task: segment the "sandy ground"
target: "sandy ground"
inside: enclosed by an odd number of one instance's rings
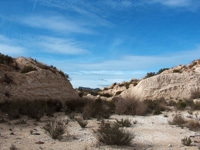
[[[198,145],[186,147],[182,145],[181,140],[186,136],[195,136],[200,135],[200,133],[191,131],[189,129],[177,127],[173,125],[169,125],[168,121],[174,113],[168,112],[167,116],[162,114],[155,116],[123,116],[115,115],[111,116],[109,120],[113,121],[116,119],[127,118],[132,121],[137,121],[137,123],[132,125],[133,126],[124,129],[132,133],[135,137],[132,142],[132,146],[122,146],[124,147],[113,146],[99,145],[96,139],[95,135],[94,130],[98,128],[99,123],[96,119],[88,120],[88,124],[86,128],[82,129],[76,121],[70,121],[67,126],[67,130],[69,135],[65,134],[62,141],[54,140],[46,134],[42,127],[49,118],[46,117],[42,118],[40,122],[36,122],[35,120],[27,119],[25,124],[17,124],[18,120],[14,120],[5,122],[0,124],[0,150],[9,150],[12,144],[19,150],[198,150]],[[70,119],[62,113],[59,113],[55,116],[61,118],[64,120]],[[38,144],[35,143],[40,141],[44,143]],[[188,115],[185,113],[186,117]]]

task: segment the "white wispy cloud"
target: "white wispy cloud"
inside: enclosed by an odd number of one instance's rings
[[[85,54],[89,52],[87,50],[82,47],[84,46],[80,44],[76,41],[69,39],[58,38],[52,37],[42,37],[41,37],[39,42],[38,40],[38,46],[41,46],[41,50],[42,49],[49,53],[65,54],[72,55]]]
[[[36,28],[46,29],[54,31],[57,31],[62,33],[71,32],[76,33],[80,33],[91,34],[95,32],[91,30],[85,26],[85,25],[78,21],[77,20],[67,19],[64,17],[57,15],[59,16],[45,16],[39,15],[41,16],[31,16],[25,17],[19,20],[18,21],[23,24]]]
[[[150,2],[154,3],[158,3],[169,7],[180,7],[187,8],[191,9],[196,8],[200,6],[200,4],[199,0],[151,0]]]

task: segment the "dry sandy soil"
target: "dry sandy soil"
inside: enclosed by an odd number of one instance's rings
[[[168,121],[170,120],[175,113],[169,112],[165,112],[163,116],[163,114],[155,116],[124,116],[114,115],[110,117],[109,121],[113,121],[116,119],[127,118],[132,121],[137,121],[137,123],[132,125],[133,126],[124,129],[132,133],[135,137],[132,142],[132,146],[122,146],[124,147],[113,146],[99,145],[96,139],[95,135],[94,130],[97,129],[100,122],[95,119],[91,120],[88,120],[88,124],[86,128],[81,128],[76,121],[70,121],[67,127],[68,134],[65,134],[62,141],[54,140],[46,134],[43,128],[44,123],[50,118],[46,117],[43,117],[40,122],[36,122],[35,120],[27,119],[25,124],[18,124],[20,120],[15,120],[3,122],[0,123],[0,150],[9,150],[12,145],[18,150],[198,150],[198,143],[193,143],[193,146],[189,146],[187,147],[182,145],[181,140],[186,136],[196,136],[196,138],[199,138],[200,133],[191,131],[186,128],[181,128],[174,125],[169,125]],[[58,113],[54,116],[64,120],[65,121],[70,119],[62,113]],[[186,117],[189,115],[185,111],[184,116]]]

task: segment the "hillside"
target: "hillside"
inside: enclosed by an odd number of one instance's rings
[[[30,58],[26,59],[27,58],[21,57],[16,59],[11,57],[0,54],[0,101],[19,99],[25,99],[29,100],[40,99],[55,99],[60,100],[73,99],[78,97],[76,93],[68,79],[68,75],[64,74],[63,72],[52,66],[48,66]]]

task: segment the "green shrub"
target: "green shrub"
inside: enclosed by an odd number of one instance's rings
[[[4,64],[9,65],[13,63],[13,58],[7,55],[2,55],[0,52],[0,64]]]
[[[190,137],[186,137],[181,140],[181,141],[183,145],[187,146],[191,146],[191,144],[192,142]]]
[[[32,71],[36,71],[37,69],[31,66],[24,66],[24,67],[21,71],[21,73],[27,73]]]
[[[119,95],[123,92],[122,91],[118,91],[118,93],[117,91],[115,95]]]
[[[182,71],[180,70],[173,70],[173,73],[182,73]]]
[[[61,140],[63,135],[64,134],[66,133],[66,129],[65,125],[66,126],[63,121],[54,119],[44,125],[43,128],[52,138],[52,139],[56,139]]]
[[[154,72],[151,72],[147,73],[145,77],[144,78],[144,79],[155,76],[157,74]]]
[[[109,123],[111,122],[106,122],[102,121],[100,126],[98,130],[96,131],[97,135],[97,137],[98,141],[107,145],[130,145],[132,140],[135,137],[133,136],[128,132],[123,131],[125,130],[118,128],[120,127],[113,124]]]
[[[183,110],[187,105],[187,103],[185,101],[181,100],[179,100],[177,104],[176,102],[176,105],[177,109]]]
[[[105,97],[112,97],[114,95],[107,93],[101,93],[103,94],[98,94]]]
[[[160,69],[156,74],[160,74],[166,70],[169,70],[169,68],[162,68],[164,69]]]
[[[130,98],[124,99],[120,98],[116,100],[114,101],[116,101],[115,104],[116,110],[115,108],[115,113],[121,115],[145,115],[147,112],[147,105],[145,103],[134,98]]]

